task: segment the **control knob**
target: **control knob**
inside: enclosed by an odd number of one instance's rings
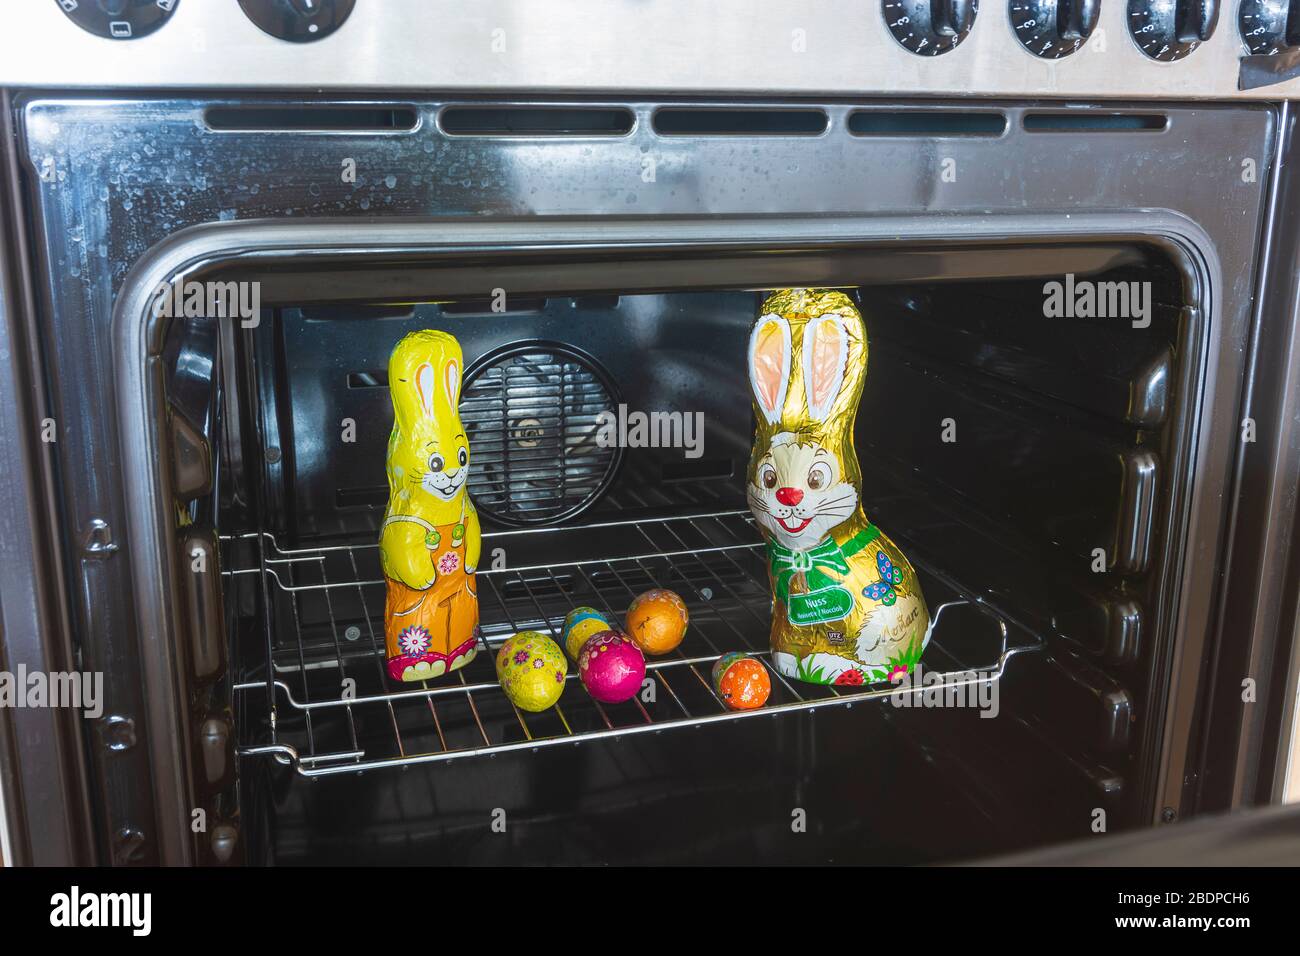
[[[1300,9],[1293,16],[1291,11],[1300,5],[1282,0],[1241,0],[1238,16],[1238,24],[1241,37],[1251,54],[1273,55],[1300,45]]]
[[[978,0],[883,0],[882,11],[887,26],[897,42],[912,53],[925,56],[935,56],[949,51],[962,42],[972,29],[978,10]]]
[[[267,34],[289,42],[304,43],[322,39],[339,29],[351,14],[356,0],[239,0],[239,5],[251,21]]]
[[[180,0],[55,0],[62,11],[81,28],[100,37],[116,40],[133,40],[151,34],[163,26],[176,10]]]
[[[1217,24],[1219,9],[1217,0],[1128,0],[1128,30],[1139,49],[1150,58],[1162,61],[1174,61],[1184,58],[1211,36]]]
[[[1042,58],[1057,59],[1075,52],[1091,35],[1097,24],[1100,11],[1100,0],[1010,0],[1009,14],[1013,31],[1019,41],[1031,54]]]

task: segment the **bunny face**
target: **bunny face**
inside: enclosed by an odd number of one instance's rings
[[[852,441],[852,421],[861,391],[866,349],[861,319],[851,301],[843,293],[790,290],[769,297],[750,337],[749,370],[758,424],[747,492],[755,519],[784,546],[801,551],[814,547],[857,510],[859,473]]]
[[[452,501],[464,486],[468,475],[468,446],[462,433],[457,433],[453,438],[449,455],[442,447],[436,436],[427,441],[423,450],[429,453],[428,457],[408,472],[410,481],[418,483],[425,491],[445,501]]]
[[[389,363],[390,390],[394,405],[394,427],[389,439],[388,468],[390,491],[390,509],[421,516],[436,525],[455,518],[460,511],[469,469],[470,449],[458,412],[463,360],[460,348],[453,336],[433,330],[410,333],[395,348]]]
[[[782,431],[774,436],[769,447],[759,460],[755,473],[756,481],[750,485],[748,497],[751,509],[759,523],[787,547],[803,551],[816,545],[835,527],[852,515],[858,503],[858,493],[853,485],[843,481],[839,461],[826,447],[814,440],[800,442],[798,434]]]

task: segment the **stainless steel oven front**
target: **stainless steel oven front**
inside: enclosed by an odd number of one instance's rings
[[[1079,5],[1085,32],[1059,60],[1017,38],[1017,11],[951,3],[940,56],[907,45],[891,8],[850,3],[705,27],[698,5],[612,5],[647,38],[634,45],[499,1],[467,17],[394,2],[411,27],[400,37],[365,4],[325,4],[337,20],[238,18],[186,1],[115,28],[51,2],[27,27],[88,51],[59,69],[5,35],[5,315],[11,363],[7,509],[6,662],[104,675],[101,715],[16,712],[3,725],[12,856],[42,862],[916,862],[974,857],[1151,824],[1281,796],[1293,682],[1286,612],[1295,584],[1273,559],[1286,536],[1294,227],[1287,224],[1293,127],[1284,57],[1257,50],[1238,65],[1227,15],[1162,59],[1129,39],[1120,4]],[[888,686],[826,687],[779,679],[764,711],[728,712],[709,689],[708,668],[726,650],[764,651],[771,593],[743,482],[752,428],[743,347],[760,293],[789,286],[840,287],[863,309],[873,352],[856,432],[867,511],[913,554],[938,617],[927,666],[996,696],[998,719],[955,708],[904,707]],[[617,617],[640,589],[671,586],[692,605],[692,635],[677,656],[651,664],[652,695],[612,707],[577,698],[541,718],[508,706],[485,655],[462,673],[410,688],[385,682],[376,630],[385,597],[375,549],[389,425],[384,359],[405,330],[453,330],[469,364],[463,415],[481,449],[470,483],[495,563],[480,571],[485,651],[522,629],[558,630],[568,609],[590,603]],[[698,449],[599,446],[593,417],[623,408],[701,416]],[[1078,282],[1132,285],[1150,306],[1138,317],[1052,312],[1048,291]],[[434,34],[449,53],[417,68],[405,45]],[[237,290],[233,307],[185,303],[189,287]],[[653,64],[651,51],[671,46],[662,13],[693,55]],[[552,59],[562,35],[590,40],[583,62]],[[1234,707],[1245,672],[1267,706]],[[324,37],[270,35],[317,22]],[[265,42],[286,56],[250,60]]]

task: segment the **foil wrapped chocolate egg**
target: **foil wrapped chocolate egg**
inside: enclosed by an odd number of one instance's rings
[[[759,708],[765,704],[771,694],[771,683],[767,668],[757,659],[741,652],[734,652],[723,655],[714,663],[711,674],[716,693],[727,707],[734,710],[749,710]]]
[[[516,634],[501,645],[496,657],[496,672],[498,680],[506,695],[518,708],[531,712],[540,712],[554,705],[563,693],[567,668],[567,662],[562,651],[552,639],[537,631],[524,631]]]
[[[645,661],[641,651],[627,635],[617,630],[607,630],[592,637],[583,645],[579,658],[579,674],[584,686],[593,698],[604,703],[619,703],[630,699],[639,691],[646,672]]]
[[[652,589],[636,597],[629,608],[625,620],[626,632],[645,654],[656,655],[666,654],[677,648],[684,638],[689,620],[686,604],[679,595],[669,589]]]
[[[607,618],[594,608],[587,606],[574,607],[566,616],[561,631],[562,641],[571,659],[577,661],[583,645],[594,635],[611,629],[613,625]]]

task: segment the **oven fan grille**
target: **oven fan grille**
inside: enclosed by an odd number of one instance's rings
[[[547,524],[570,519],[596,502],[611,484],[622,454],[617,447],[602,447],[597,441],[601,413],[614,410],[615,402],[610,380],[595,360],[571,348],[547,343],[528,343],[487,355],[469,370],[459,410],[471,447],[469,491],[480,513],[508,526]]]

